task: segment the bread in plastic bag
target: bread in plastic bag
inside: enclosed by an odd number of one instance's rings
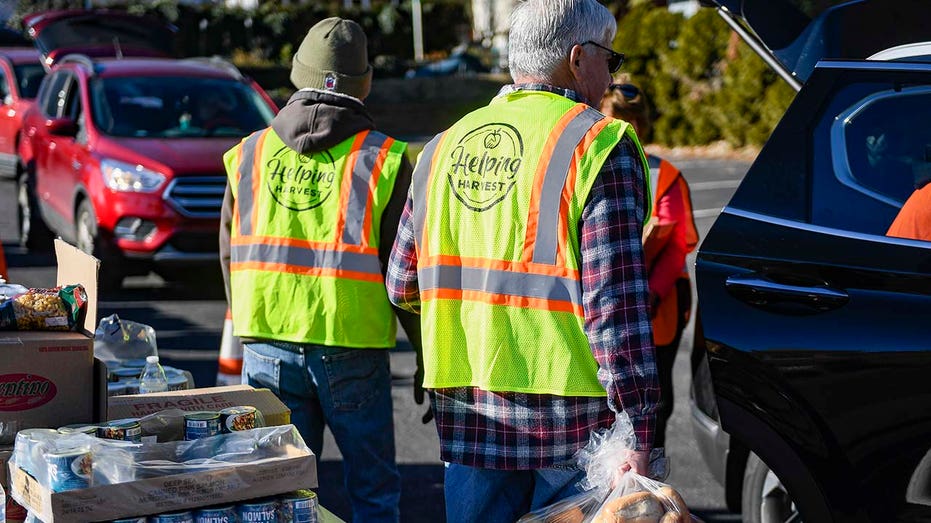
[[[675,489],[661,482],[668,474],[668,463],[661,448],[651,451],[649,474],[653,479],[631,472],[620,474],[619,470],[635,442],[633,427],[626,414],[620,414],[611,429],[594,431],[588,444],[576,453],[575,458],[579,467],[587,473],[579,485],[583,492],[527,514],[520,519],[518,523],[689,523],[700,520],[691,516],[684,501]]]

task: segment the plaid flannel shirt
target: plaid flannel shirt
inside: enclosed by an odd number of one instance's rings
[[[474,467],[496,469],[536,469],[566,464],[588,441],[592,430],[611,426],[618,412],[625,411],[632,421],[639,450],[651,448],[659,393],[648,301],[648,285],[641,240],[646,200],[644,169],[635,143],[625,136],[604,164],[586,202],[579,227],[581,243],[581,280],[585,331],[594,357],[599,364],[598,379],[607,390],[607,399],[489,391],[470,386],[433,390],[431,395],[439,439],[441,460]],[[420,305],[411,199],[409,194],[387,270],[386,287],[392,303],[419,315]],[[498,96],[516,90],[545,90],[581,102],[576,92],[539,84],[507,85]]]

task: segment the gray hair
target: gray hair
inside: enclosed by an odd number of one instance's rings
[[[508,52],[510,73],[513,78],[528,76],[547,80],[567,57],[572,45],[581,44],[590,40],[598,42],[611,42],[616,31],[616,21],[607,9],[595,0],[522,0],[511,14]]]

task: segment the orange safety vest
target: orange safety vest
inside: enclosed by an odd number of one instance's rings
[[[674,165],[663,159],[648,154],[647,159],[651,174],[651,187],[655,187],[652,215],[655,219],[660,200],[665,197],[672,187],[678,184],[685,211],[684,219],[687,227],[686,238],[687,253],[693,251],[698,242],[698,233],[694,221],[688,185],[681,173]],[[680,300],[678,289],[680,285],[689,285],[688,269],[684,266],[680,279],[675,288],[665,296],[661,296],[656,314],[653,319],[654,344],[659,347],[672,343],[679,331],[683,329],[688,320],[690,310],[683,311],[684,321],[680,324],[680,306],[690,308],[690,300],[686,303]],[[657,250],[645,248],[646,265],[649,270],[664,250],[661,245]],[[669,235],[676,224],[669,224]],[[663,226],[663,222],[658,222],[659,227]]]

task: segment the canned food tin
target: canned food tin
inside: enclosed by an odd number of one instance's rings
[[[235,506],[230,505],[208,508],[195,511],[195,523],[238,523]]]
[[[220,414],[217,412],[195,412],[184,415],[185,428],[184,435],[184,441],[190,441],[213,436],[220,434],[220,422],[219,424]]]
[[[249,406],[236,406],[223,409],[219,412],[220,418],[221,429],[223,433],[227,433],[253,429],[259,426],[257,418],[257,411],[255,407]]]
[[[278,523],[278,518],[277,514],[278,504],[274,499],[267,501],[258,501],[242,503],[237,506],[237,513],[242,523]]]
[[[97,437],[105,439],[130,441],[136,443],[141,442],[142,429],[138,420],[134,418],[126,418],[128,419],[114,420],[109,422],[104,426],[98,427],[97,433]]]
[[[43,448],[39,443],[43,441],[48,441],[59,436],[58,430],[43,428],[33,428],[19,431],[16,436],[14,450],[15,461],[20,469],[34,476],[36,475],[36,460],[41,459]]]
[[[191,511],[180,511],[176,512],[166,513],[149,517],[149,523],[194,523],[194,517]]]
[[[318,499],[315,492],[308,490],[299,490],[279,497],[279,521],[282,523],[317,523],[318,519]]]
[[[84,424],[71,424],[57,428],[58,432],[62,434],[72,434],[81,433],[96,436],[98,426],[94,425]]]
[[[123,381],[124,382],[107,382],[108,393],[108,397],[124,395],[127,394],[128,387],[127,386],[127,382]]]
[[[141,372],[140,368],[118,367],[110,371],[111,376],[117,380],[115,381],[124,381],[132,379],[139,379]]]
[[[131,379],[123,382],[120,382],[126,385],[125,394],[127,395],[131,395],[140,394],[141,379]]]
[[[47,463],[49,487],[52,492],[61,492],[89,487],[89,482],[92,471],[91,453],[89,447],[83,447],[59,452],[50,452],[45,454],[45,459]]]
[[[188,384],[187,378],[183,375],[173,375],[167,377],[168,386],[167,390],[171,391],[182,390],[187,390]]]
[[[147,523],[147,517],[140,517],[138,518],[128,518],[113,520],[109,523]]]

